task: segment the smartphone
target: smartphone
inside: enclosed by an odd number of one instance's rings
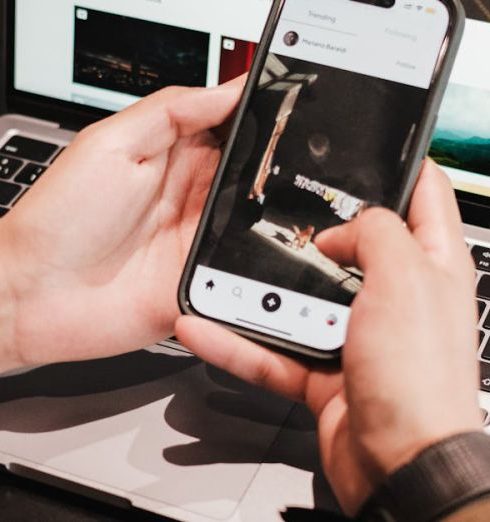
[[[274,1],[214,183],[180,284],[179,301],[182,311],[217,321],[250,338],[270,346],[321,359],[338,357],[346,337],[351,304],[362,285],[362,274],[356,268],[341,266],[321,254],[314,244],[315,235],[322,230],[348,222],[371,206],[384,206],[404,215],[433,131],[438,110],[462,34],[465,12],[456,0],[279,0]]]

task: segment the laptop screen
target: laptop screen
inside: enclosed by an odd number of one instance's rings
[[[482,196],[490,197],[490,61],[489,57],[490,41],[490,0],[463,0],[467,18],[463,39],[440,112],[430,152],[431,157],[439,163],[450,176],[456,189]]]
[[[17,0],[15,11],[15,31],[14,86],[17,90],[111,111],[120,110],[143,96],[168,85],[211,86],[246,71],[251,62],[255,47],[248,42],[258,42],[270,5],[269,0]]]
[[[248,70],[272,0],[17,0],[15,10],[14,86],[17,90],[110,111],[120,110],[143,96],[168,85],[211,86],[232,78]],[[490,62],[487,51],[490,47],[490,0],[463,0],[468,18],[462,44],[440,114],[430,154],[449,173],[456,189],[476,195],[490,197]],[[403,0],[407,9],[416,8],[416,4],[408,0]]]

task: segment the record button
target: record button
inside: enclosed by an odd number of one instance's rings
[[[265,311],[271,313],[278,311],[281,307],[282,301],[279,295],[275,293],[269,293],[264,297],[262,301],[262,305]]]

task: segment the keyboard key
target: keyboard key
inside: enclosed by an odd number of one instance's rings
[[[0,218],[4,216],[9,210],[9,209],[2,207],[0,207]]]
[[[16,182],[21,183],[28,185],[31,185],[36,182],[47,169],[48,168],[32,163],[28,163],[16,177],[15,180]]]
[[[490,416],[487,410],[483,408],[480,408],[483,428],[489,426],[490,422]]]
[[[489,361],[490,361],[490,338],[488,338],[486,342],[481,355],[482,359]]]
[[[490,248],[476,245],[472,248],[471,252],[477,269],[483,271],[490,272]]]
[[[490,275],[488,275],[484,274],[481,278],[477,286],[477,296],[482,299],[485,299],[489,300],[490,298]]]
[[[58,146],[53,144],[16,135],[11,138],[2,148],[0,152],[16,157],[41,163],[47,162],[54,154],[58,150]]]
[[[60,149],[56,154],[50,161],[50,165],[54,163],[54,161],[56,161],[61,154],[65,151],[66,147],[64,147]]]
[[[487,314],[485,319],[483,323],[483,328],[487,330],[490,330],[490,310]]]
[[[483,301],[477,300],[478,308],[478,316],[480,320],[482,316],[486,306],[486,303]]]
[[[25,189],[15,201],[12,205],[12,206],[16,206],[27,193],[28,193],[29,189],[28,187],[27,189]]]
[[[21,186],[16,184],[0,181],[0,204],[5,206],[10,204],[18,195],[21,192],[22,188]]]
[[[10,158],[2,155],[0,155],[0,178],[5,179],[10,179],[22,166],[22,161],[15,159]]]
[[[480,389],[483,391],[490,392],[490,364],[486,362],[481,362],[480,360]]]

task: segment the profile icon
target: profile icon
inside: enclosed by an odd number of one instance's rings
[[[284,36],[283,40],[286,46],[294,46],[298,43],[299,39],[299,36],[297,32],[293,31],[288,31]]]

